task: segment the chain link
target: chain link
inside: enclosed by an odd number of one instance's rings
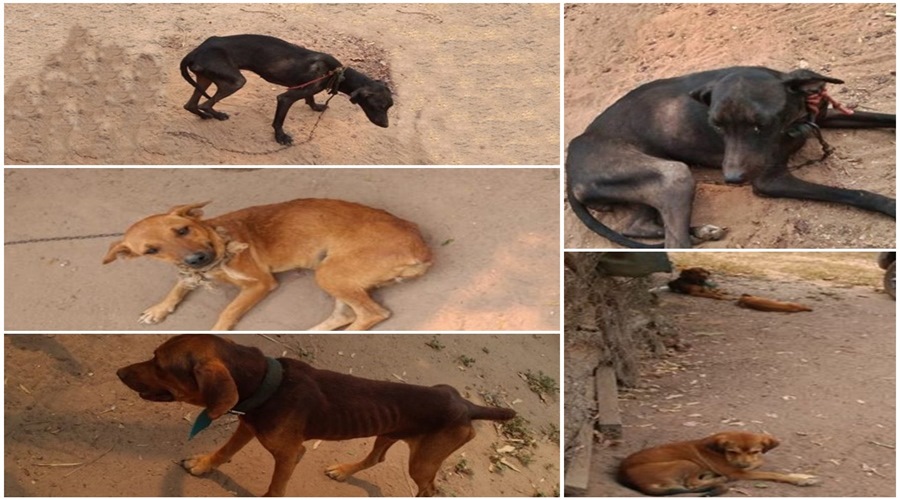
[[[58,241],[92,239],[123,236],[125,233],[108,233],[106,234],[100,234],[76,236],[68,236],[45,238],[37,238],[7,242],[4,243],[4,246],[20,245],[25,244]]]

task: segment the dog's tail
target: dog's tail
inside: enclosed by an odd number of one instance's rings
[[[629,248],[663,248],[665,244],[645,244],[634,241],[617,232],[600,222],[590,213],[585,205],[575,198],[571,185],[567,184],[567,199],[573,211],[580,220],[590,229],[601,236],[619,245]]]
[[[492,407],[480,406],[469,402],[469,415],[471,420],[482,420],[505,421],[513,418],[518,414],[513,410],[508,408]]]
[[[189,83],[196,89],[201,92],[202,95],[208,99],[212,99],[204,90],[200,89],[199,85],[191,76],[188,70],[189,65],[194,61],[192,61],[193,51],[186,56],[181,60],[180,66],[181,74],[185,80]]]

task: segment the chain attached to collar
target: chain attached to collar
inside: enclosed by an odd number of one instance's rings
[[[210,288],[214,286],[214,281],[210,274],[220,270],[229,275],[229,270],[226,266],[229,261],[236,255],[248,248],[249,244],[232,241],[226,241],[225,246],[225,252],[218,259],[206,266],[200,269],[182,265],[177,265],[179,279],[186,288],[193,289],[203,286]]]

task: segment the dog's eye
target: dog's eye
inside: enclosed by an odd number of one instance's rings
[[[175,230],[176,234],[179,236],[184,236],[188,234],[189,232],[189,227],[185,226],[186,227],[179,228]]]
[[[758,126],[754,126],[753,129],[753,131],[757,134],[761,133],[761,128]]]
[[[148,248],[144,251],[144,255],[148,255],[157,254],[159,250],[159,249],[151,247],[149,248]]]

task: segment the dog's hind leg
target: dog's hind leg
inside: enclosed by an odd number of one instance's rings
[[[418,489],[417,497],[426,497],[435,496],[437,490],[434,481],[437,472],[447,457],[466,443],[475,437],[475,431],[471,424],[442,429],[435,434],[429,434],[405,440],[410,446],[409,472]]]
[[[208,119],[213,117],[212,115],[207,113],[205,110],[201,110],[198,105],[200,99],[204,94],[204,93],[213,82],[209,79],[201,75],[197,75],[197,86],[188,102],[184,106],[185,109],[199,116],[204,119]]]
[[[665,231],[659,220],[659,214],[654,208],[641,204],[633,206],[633,215],[630,221],[622,232],[623,235],[635,238],[664,238]]]
[[[391,312],[374,301],[365,290],[354,290],[350,291],[343,291],[339,299],[345,301],[350,308],[352,308],[357,317],[345,330],[367,330],[379,323],[387,319],[391,316]]]
[[[230,117],[225,113],[214,110],[213,106],[224,98],[233,94],[242,88],[247,81],[239,71],[235,70],[235,72],[224,77],[219,76],[214,82],[217,88],[216,93],[208,100],[199,106],[200,111],[208,114],[218,120],[226,120]],[[201,78],[198,74],[198,84]]]
[[[335,465],[329,467],[324,471],[329,477],[338,481],[344,481],[355,473],[374,466],[384,461],[386,453],[390,447],[399,440],[382,436],[378,436],[375,442],[372,450],[364,459],[359,462]]]
[[[335,303],[335,307],[330,317],[317,325],[309,329],[311,331],[330,331],[347,325],[351,323],[357,318],[352,308],[342,301],[336,299]]]
[[[671,248],[690,248],[692,244],[690,237],[690,222],[695,185],[689,167],[681,162],[657,158],[627,145],[585,140],[571,143],[567,163],[567,181],[574,196],[584,205],[607,203],[626,203],[646,205],[639,217],[645,219],[652,209],[659,213],[664,231],[665,246]],[[641,235],[653,233],[653,227],[647,225],[643,219],[636,224],[627,229]],[[587,225],[596,231],[587,220]]]

